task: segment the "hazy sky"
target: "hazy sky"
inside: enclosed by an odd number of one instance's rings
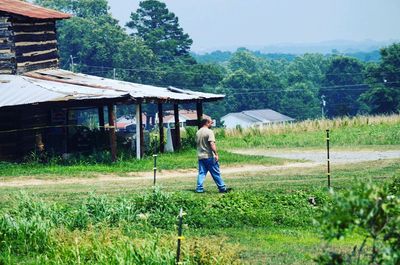
[[[310,43],[333,40],[348,40],[359,41],[367,39],[382,41],[393,39],[400,40],[400,0],[164,0],[168,8],[177,15],[184,30],[190,35],[194,42],[192,49],[196,51],[207,50],[215,48],[238,46],[264,46],[282,43]],[[109,0],[112,14],[123,24],[129,20],[130,13],[138,7],[139,0]]]

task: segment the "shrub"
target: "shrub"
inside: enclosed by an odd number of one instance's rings
[[[395,177],[391,183],[378,186],[369,182],[360,184],[354,188],[341,194],[334,194],[334,203],[326,208],[322,218],[320,222],[325,239],[331,241],[334,239],[341,239],[353,233],[358,233],[364,238],[361,246],[355,246],[350,254],[333,252],[324,254],[317,260],[321,264],[358,264],[362,260],[363,255],[367,255],[368,263],[373,264],[400,264],[400,194],[398,189],[399,177]],[[371,241],[371,248],[365,248],[368,241]]]
[[[186,127],[185,132],[186,130],[186,138],[185,136],[182,140],[182,145],[183,149],[191,149],[196,147],[196,139],[197,127]]]

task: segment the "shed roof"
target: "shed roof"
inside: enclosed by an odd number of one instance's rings
[[[96,76],[77,73],[59,69],[46,69],[42,70],[38,70],[26,73],[25,75],[33,78],[80,86],[120,92],[129,94],[133,100],[144,101],[160,100],[169,101],[194,101],[198,100],[205,101],[211,101],[223,99],[225,95],[198,92],[170,87],[161,87],[134,83],[105,78]]]
[[[244,114],[257,119],[263,122],[275,122],[290,121],[294,121],[295,119],[280,113],[271,109],[261,109],[257,110],[253,110],[243,111]]]
[[[21,105],[35,104],[47,102],[59,102],[76,100],[107,99],[128,98],[130,94],[126,93],[109,90],[99,89],[49,81],[36,79],[24,76],[14,75],[0,75],[0,107],[16,106]]]
[[[124,101],[129,100],[142,102],[157,101],[187,102],[192,101],[210,101],[224,98],[224,95],[195,92],[188,90],[173,88],[168,88],[137,84],[94,76],[75,73],[58,69],[52,70],[48,69],[29,72],[22,76],[16,75],[0,75],[0,107],[8,107],[22,105],[35,104],[49,102],[59,102],[108,99],[112,99]]]
[[[71,17],[71,15],[54,10],[35,5],[31,3],[19,0],[0,0],[0,11],[36,19],[66,19]]]
[[[275,122],[279,122],[294,121],[295,119],[280,113],[271,109],[259,109],[257,110],[248,110],[236,113],[230,113],[224,116],[223,118],[229,115],[249,122],[252,123],[259,122],[264,123]]]
[[[250,116],[246,115],[245,114],[241,112],[236,112],[238,113],[230,113],[222,117],[221,119],[223,119],[228,116],[234,117],[236,119],[241,120],[248,123],[257,123],[261,121],[257,119]]]

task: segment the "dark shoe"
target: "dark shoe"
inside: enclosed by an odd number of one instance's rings
[[[226,188],[225,190],[221,190],[218,192],[223,193],[228,193],[232,191],[232,188]]]

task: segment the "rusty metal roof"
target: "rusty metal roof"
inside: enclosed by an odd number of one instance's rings
[[[69,71],[58,69],[42,69],[26,73],[23,75],[38,79],[51,81],[74,85],[85,87],[95,88],[123,93],[129,93],[132,99],[136,101],[195,101],[199,100],[204,101],[213,101],[222,99],[226,96],[217,94],[205,93],[171,87],[161,87],[134,83],[116,80],[83,74],[75,73]]]
[[[129,99],[130,97],[128,93],[119,92],[87,87],[36,79],[24,76],[14,75],[0,75],[0,108],[5,107],[36,104],[48,102],[56,102],[75,101],[86,100],[109,99]]]
[[[71,15],[54,10],[35,5],[31,3],[18,0],[0,0],[0,11],[31,18],[40,19],[66,19],[71,17]]]
[[[224,95],[197,92],[174,88],[169,88],[138,84],[126,82],[94,76],[75,73],[58,69],[47,69],[29,72],[22,75],[0,75],[0,108],[6,107],[36,104],[48,102],[59,102],[110,99],[123,102],[129,101],[136,102],[179,102],[210,101],[223,99]]]
[[[179,110],[180,121],[193,120],[197,120],[197,112],[193,110],[188,110],[183,109]],[[174,122],[174,115],[173,111],[167,111],[166,114],[163,119],[164,121],[164,123],[169,123]],[[211,118],[211,117],[203,113],[202,117],[205,118]],[[156,123],[157,121],[159,119],[156,119]]]

